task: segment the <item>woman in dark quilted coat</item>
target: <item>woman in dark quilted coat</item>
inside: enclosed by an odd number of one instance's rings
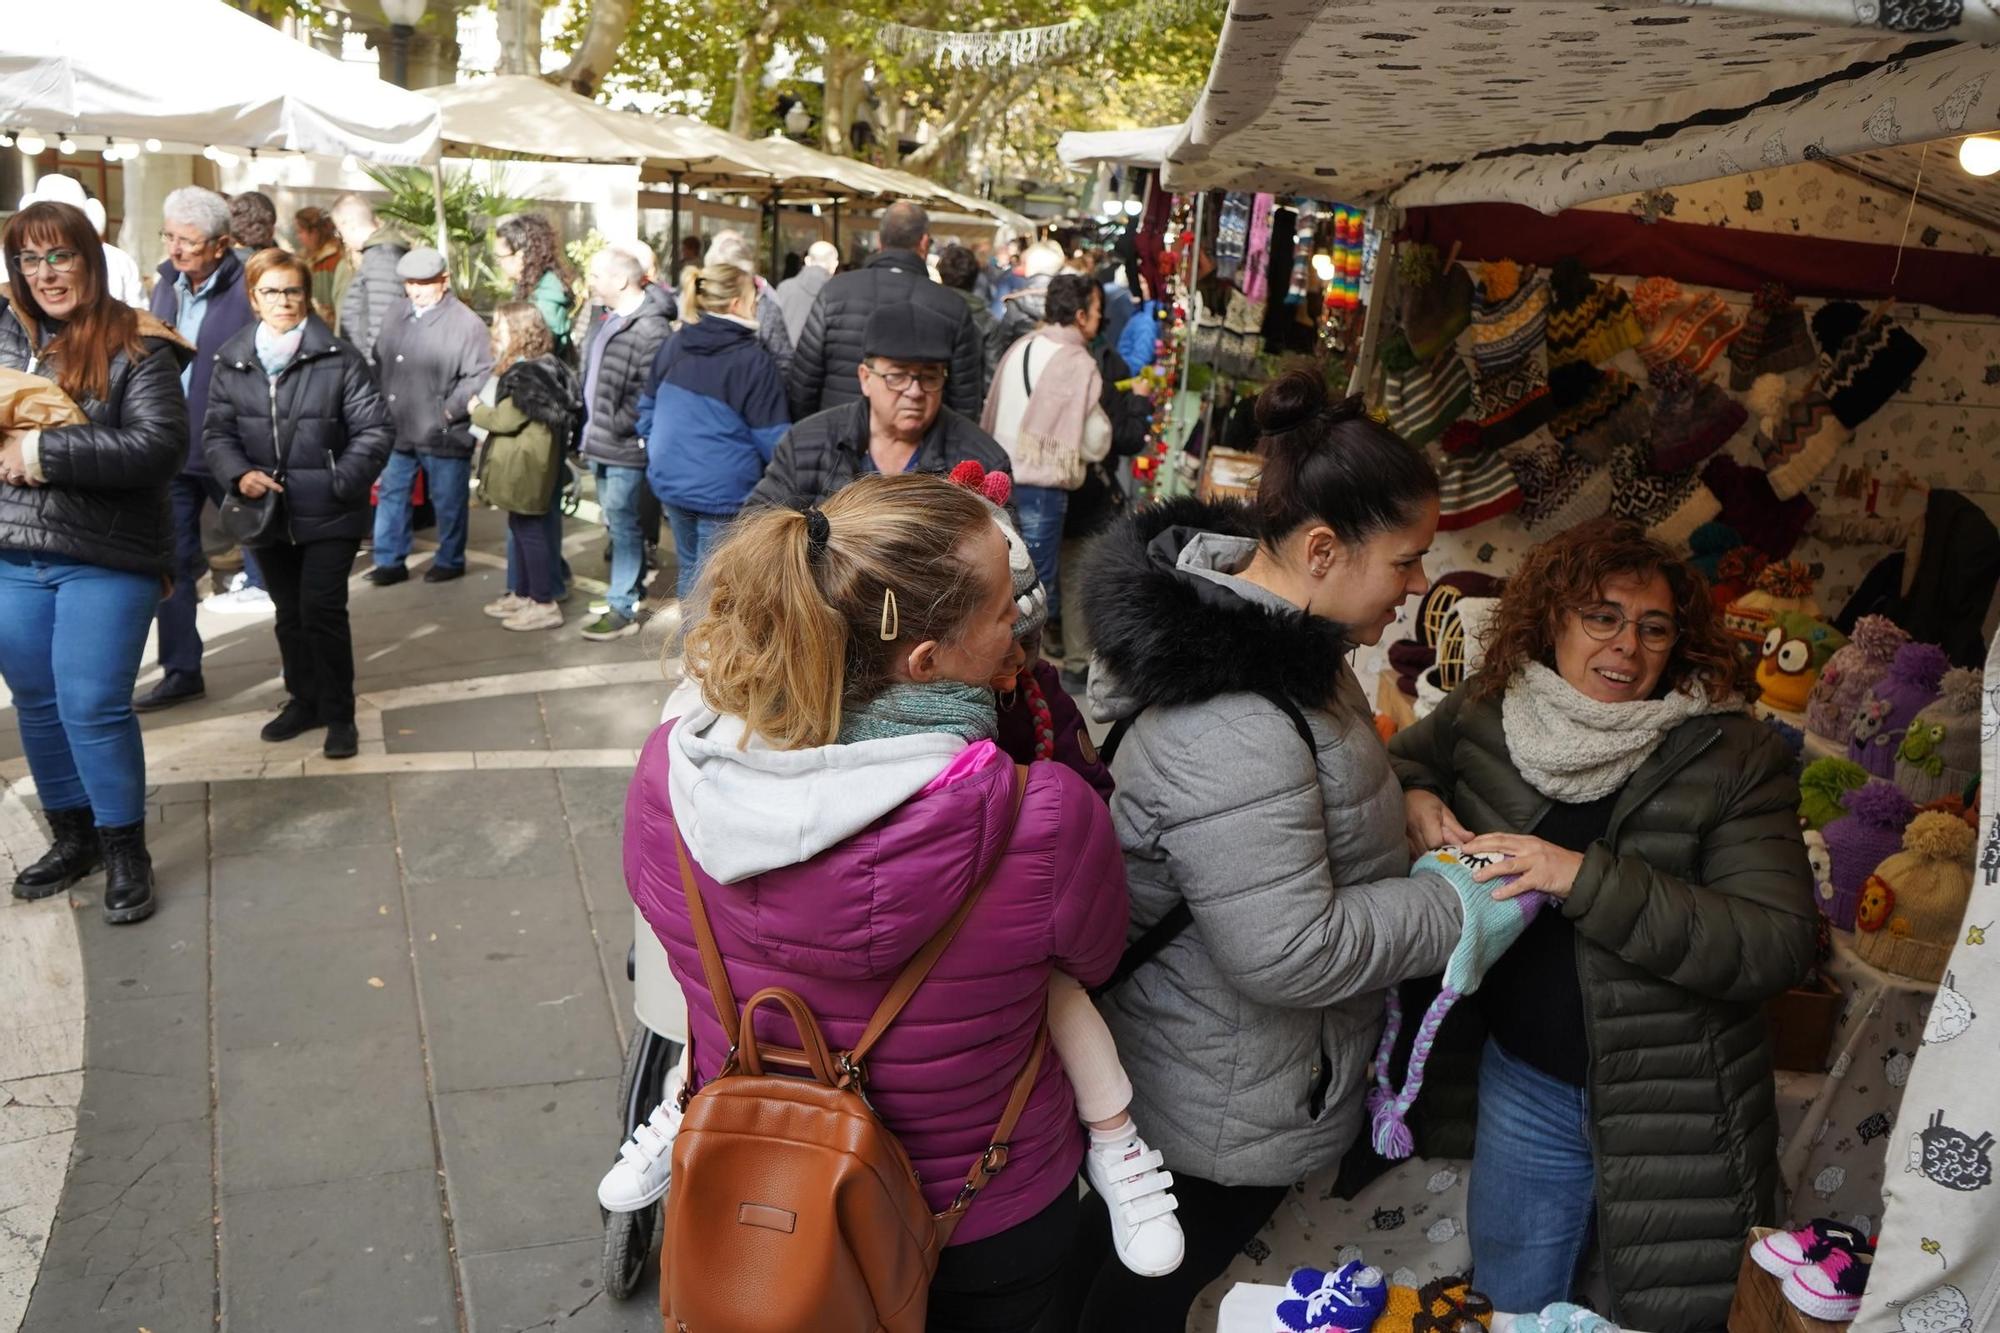
[[[223,345],[218,356],[203,433],[210,473],[245,500],[277,491],[283,517],[274,538],[257,549],[273,601],[288,702],[260,732],[265,741],[284,741],[320,726],[326,729],[323,751],[328,758],[352,758],[359,748],[354,716],[354,666],[347,606],[348,581],[361,538],[371,529],[370,491],[394,444],[390,418],[359,351],[333,335],[310,310],[310,273],[301,259],[269,248],[252,257],[246,269],[246,285],[258,322]]]
[[[168,486],[186,458],[188,421],[179,379],[193,349],[151,314],[132,310],[111,296],[101,241],[86,214],[67,204],[42,201],[13,215],[2,240],[12,305],[0,307],[0,368],[17,373],[0,424],[0,667],[17,708],[21,739],[52,834],[52,848],[17,877],[12,893],[25,900],[51,896],[105,864],[104,914],[113,924],[141,920],[154,911],[154,884],[145,842],[145,751],[130,699],[149,629],[169,572]]]
[[[1455,843],[1502,859],[1475,877],[1521,876],[1504,894],[1541,889],[1558,900],[1489,971],[1465,1012],[1488,1032],[1478,1066],[1477,1123],[1467,1220],[1477,1285],[1503,1310],[1533,1310],[1569,1296],[1593,1232],[1618,1323],[1661,1333],[1722,1329],[1749,1228],[1777,1221],[1777,1120],[1763,1003],[1804,976],[1815,950],[1812,880],[1798,828],[1791,755],[1776,734],[1746,711],[1737,688],[1737,661],[1701,576],[1635,525],[1605,521],[1570,530],[1530,552],[1504,592],[1480,673],[1391,745],[1414,846]]]

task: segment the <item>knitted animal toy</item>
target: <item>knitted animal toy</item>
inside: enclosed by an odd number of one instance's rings
[[[1765,635],[1755,679],[1763,691],[1762,701],[1769,706],[1791,713],[1804,709],[1818,675],[1837,650],[1845,646],[1848,638],[1830,625],[1797,611],[1783,610],[1775,613]]]
[[[1896,753],[1912,720],[1938,698],[1948,660],[1943,650],[1935,645],[1910,643],[1898,649],[1889,669],[1857,711],[1849,733],[1848,756],[1878,778],[1894,777]]]
[[[1842,758],[1824,757],[1807,764],[1799,779],[1801,794],[1799,809],[1802,822],[1808,829],[1818,830],[1847,812],[1841,803],[1845,793],[1865,785],[1868,780],[1868,773],[1857,764]]]
[[[1461,936],[1445,969],[1442,989],[1421,1021],[1410,1056],[1403,1090],[1397,1093],[1390,1085],[1389,1068],[1403,1018],[1396,989],[1388,991],[1386,1026],[1375,1058],[1377,1085],[1367,1097],[1374,1151],[1391,1160],[1409,1157],[1415,1145],[1405,1120],[1421,1089],[1424,1067],[1446,1014],[1458,999],[1476,992],[1492,964],[1517,940],[1550,896],[1535,891],[1499,901],[1491,895],[1513,877],[1475,882],[1474,872],[1505,858],[1468,853],[1451,845],[1420,855],[1412,867],[1412,874],[1431,873],[1443,878],[1460,896],[1463,914]]]
[[[1275,1333],[1367,1333],[1387,1303],[1389,1289],[1381,1270],[1355,1259],[1330,1272],[1309,1268],[1294,1269],[1288,1284],[1288,1296],[1277,1306],[1272,1327]]]
[[[1452,1276],[1435,1279],[1420,1288],[1391,1286],[1383,1312],[1371,1329],[1371,1333],[1435,1333],[1438,1329],[1458,1333],[1468,1321],[1482,1328],[1490,1328],[1494,1314],[1492,1302],[1482,1294],[1474,1290],[1466,1278]]]
[[[1806,709],[1807,728],[1815,735],[1845,743],[1857,708],[1888,669],[1897,650],[1910,639],[1907,632],[1883,615],[1868,615],[1856,620],[1848,645],[1836,652],[1821,672],[1815,684]]]
[[[1901,848],[1903,832],[1915,813],[1907,796],[1891,782],[1874,780],[1847,794],[1843,802],[1847,814],[1827,824],[1821,831],[1831,859],[1832,898],[1819,900],[1822,912],[1836,929],[1853,929],[1866,882],[1881,863]]]
[[[1896,753],[1895,780],[1915,802],[1924,803],[1960,794],[1979,776],[1981,672],[1970,668],[1948,670],[1941,679],[1939,698],[1914,717]]]

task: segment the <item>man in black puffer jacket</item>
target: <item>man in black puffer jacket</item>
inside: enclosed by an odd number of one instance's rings
[[[833,276],[821,290],[796,344],[788,373],[788,394],[792,421],[800,422],[821,411],[854,403],[862,396],[856,373],[864,354],[863,344],[871,313],[885,305],[911,303],[940,314],[934,359],[949,363],[950,375],[944,391],[944,406],[964,417],[977,419],[983,407],[982,371],[984,364],[983,341],[959,295],[930,280],[925,260],[931,246],[927,215],[920,206],[904,201],[891,205],[883,214],[878,232],[882,249],[859,268]]]

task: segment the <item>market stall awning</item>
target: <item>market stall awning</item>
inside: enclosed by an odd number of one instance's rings
[[[1496,6],[1366,0],[1328,5],[1325,0],[1239,0],[1226,20],[1207,84],[1167,159],[1164,178],[1173,189],[1220,186],[1405,204],[1510,201],[1552,212],[1584,200],[1988,129],[2000,123],[2000,47],[2000,12],[1990,5],[1858,4],[1841,0],[1547,0]]]
[[[14,6],[0,50],[0,126],[268,150],[287,150],[404,165],[435,160],[439,146],[439,112],[430,101],[326,55],[218,0],[69,0],[52,10],[31,12]]]
[[[751,144],[696,121],[618,111],[531,75],[502,75],[422,91],[441,109],[443,141],[454,154],[487,152],[547,160],[608,163],[643,163],[690,178],[692,184],[767,184],[771,173],[755,160]]]
[[[1158,169],[1180,132],[1181,125],[1175,124],[1141,129],[1101,131],[1068,131],[1060,137],[1057,147],[1058,156],[1065,167],[1071,170],[1083,170],[1101,164]]]

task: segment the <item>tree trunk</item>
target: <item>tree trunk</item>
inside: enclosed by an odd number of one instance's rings
[[[920,173],[944,157],[951,148],[965,137],[983,137],[986,129],[1016,104],[1034,82],[1031,70],[1025,75],[1012,71],[1003,75],[983,74],[964,85],[946,101],[946,119],[936,129],[930,142],[921,145],[904,159],[903,168]]]
[[[861,76],[867,62],[866,54],[829,39],[823,59],[824,84],[820,136],[822,150],[842,157],[852,154],[851,126],[865,89]]]
[[[792,8],[792,4],[773,1],[767,4],[755,29],[745,35],[740,47],[734,77],[728,131],[740,137],[754,137],[755,101],[777,32]]]
[[[539,76],[541,61],[541,28],[543,12],[543,0],[496,0],[497,27],[501,53],[498,74],[522,74]]]
[[[569,62],[552,77],[554,81],[587,96],[594,95],[603,78],[615,63],[633,18],[634,0],[591,0],[589,15],[583,36]]]

